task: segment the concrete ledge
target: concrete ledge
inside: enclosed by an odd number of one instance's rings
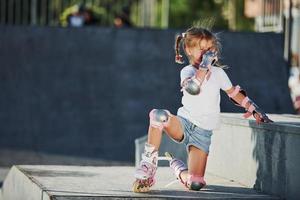
[[[138,194],[131,192],[131,187],[134,180],[133,175],[134,167],[100,167],[66,166],[28,166],[16,166],[12,167],[3,185],[3,198],[6,200],[60,200],[78,200],[117,199],[132,199],[136,198],[141,199],[207,199],[278,199],[278,198],[258,193],[253,190],[232,181],[224,179],[209,173],[205,177],[210,184],[200,192],[191,192],[186,190],[175,178],[171,171],[168,167],[160,167],[157,173],[157,182],[152,191],[146,194]]]
[[[300,126],[300,116],[298,115],[282,114],[283,115],[273,114],[268,114],[268,115],[275,123],[262,124],[258,125],[256,124],[254,120],[250,120],[242,118],[242,114],[230,113],[222,113],[221,116],[221,120],[223,124],[225,124],[237,126],[242,126],[260,129],[268,130],[276,132],[283,132],[291,134],[296,134],[300,136],[300,130],[299,132]]]
[[[18,167],[14,166],[10,171],[7,177],[3,186],[2,193],[2,198],[10,200],[11,199],[23,199],[25,198],[33,200],[41,200],[41,197],[43,197],[43,190],[38,186],[40,185],[35,184],[33,180],[26,176]]]
[[[94,166],[113,166],[128,165],[132,165],[132,162],[126,161],[119,161],[103,159],[98,157],[91,157],[79,156],[64,154],[56,154],[43,152],[34,150],[29,151],[31,150],[8,148],[3,148],[3,146],[0,150],[0,179],[1,177],[1,167],[10,167],[14,165],[71,165]],[[99,153],[101,158],[102,153]]]
[[[243,118],[241,114],[223,113],[221,116],[222,124],[220,129],[215,131],[212,137],[212,143],[207,167],[207,171],[213,174],[232,180],[236,181],[248,187],[253,188],[266,193],[289,199],[297,199],[300,195],[300,173],[299,169],[300,163],[300,117],[295,115],[270,115],[270,118],[275,121],[274,123],[257,125],[254,120],[248,120]],[[183,160],[187,159],[184,148],[174,148],[174,142],[164,135],[160,152],[170,151]],[[136,140],[136,154],[141,153],[147,136]],[[136,163],[138,163],[140,158],[136,156]]]
[[[257,125],[254,120],[249,120],[243,119],[241,114],[233,114],[227,113],[222,115],[222,127],[218,130],[214,132],[212,143],[211,153],[208,164],[208,171],[224,177],[232,179],[248,186],[267,193],[280,196],[289,199],[297,199],[300,195],[300,173],[299,169],[300,161],[300,156],[298,152],[300,152],[300,120],[299,116],[291,115],[270,115],[270,118],[276,123]]]

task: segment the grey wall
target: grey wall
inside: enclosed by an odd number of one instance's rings
[[[174,63],[174,35],[180,31],[175,30],[117,29],[105,28],[68,29],[47,27],[42,28],[34,27],[0,27],[0,152],[10,152],[9,157],[4,153],[0,154],[0,165],[15,164],[27,164],[26,158],[21,160],[22,155],[14,158],[14,152],[39,152],[53,154],[98,159],[134,162],[134,139],[146,134],[148,123],[148,113],[153,108],[165,108],[175,113],[180,104],[179,74],[181,66]],[[270,33],[261,34],[255,33],[235,33],[225,32],[220,35],[223,45],[223,62],[232,67],[227,71],[234,84],[239,84],[247,90],[249,95],[268,112],[277,113],[292,113],[292,105],[288,94],[286,65],[282,57],[283,48],[282,41],[282,35]],[[222,103],[222,111],[239,112],[243,110],[232,105],[226,98]],[[48,163],[47,159],[41,160],[41,155],[33,155],[32,163]]]

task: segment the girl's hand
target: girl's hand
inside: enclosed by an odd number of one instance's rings
[[[201,61],[199,65],[199,69],[208,70],[209,70],[214,63],[218,60],[217,56],[217,52],[213,51],[207,51],[200,57],[202,57]]]
[[[257,125],[258,124],[265,123],[269,123],[274,122],[270,119],[269,119],[267,115],[262,111],[255,111],[254,110],[253,115],[256,120]]]

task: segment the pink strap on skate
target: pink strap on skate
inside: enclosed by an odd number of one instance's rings
[[[236,96],[239,92],[240,91],[240,87],[241,86],[237,85],[234,90],[234,91],[228,94],[229,97],[232,98]]]
[[[241,106],[245,108],[247,103],[249,100],[248,96],[247,98],[246,96],[242,101],[241,105],[243,105]]]
[[[178,159],[175,158],[170,161],[170,166],[174,171],[175,176],[176,174],[177,179],[178,179],[184,184],[185,184],[181,177],[180,176],[181,172],[188,170],[188,169],[183,161],[182,161]]]
[[[154,172],[152,171],[155,171],[154,167],[155,166],[148,162],[142,162],[140,166],[137,170],[138,171],[140,171],[151,174]]]

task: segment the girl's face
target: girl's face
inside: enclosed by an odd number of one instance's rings
[[[200,63],[202,59],[202,55],[208,50],[215,51],[214,47],[213,46],[213,41],[211,40],[204,39],[200,40],[197,40],[196,45],[193,45],[193,47],[186,47],[186,51],[189,57],[191,58],[192,64],[198,64]]]

